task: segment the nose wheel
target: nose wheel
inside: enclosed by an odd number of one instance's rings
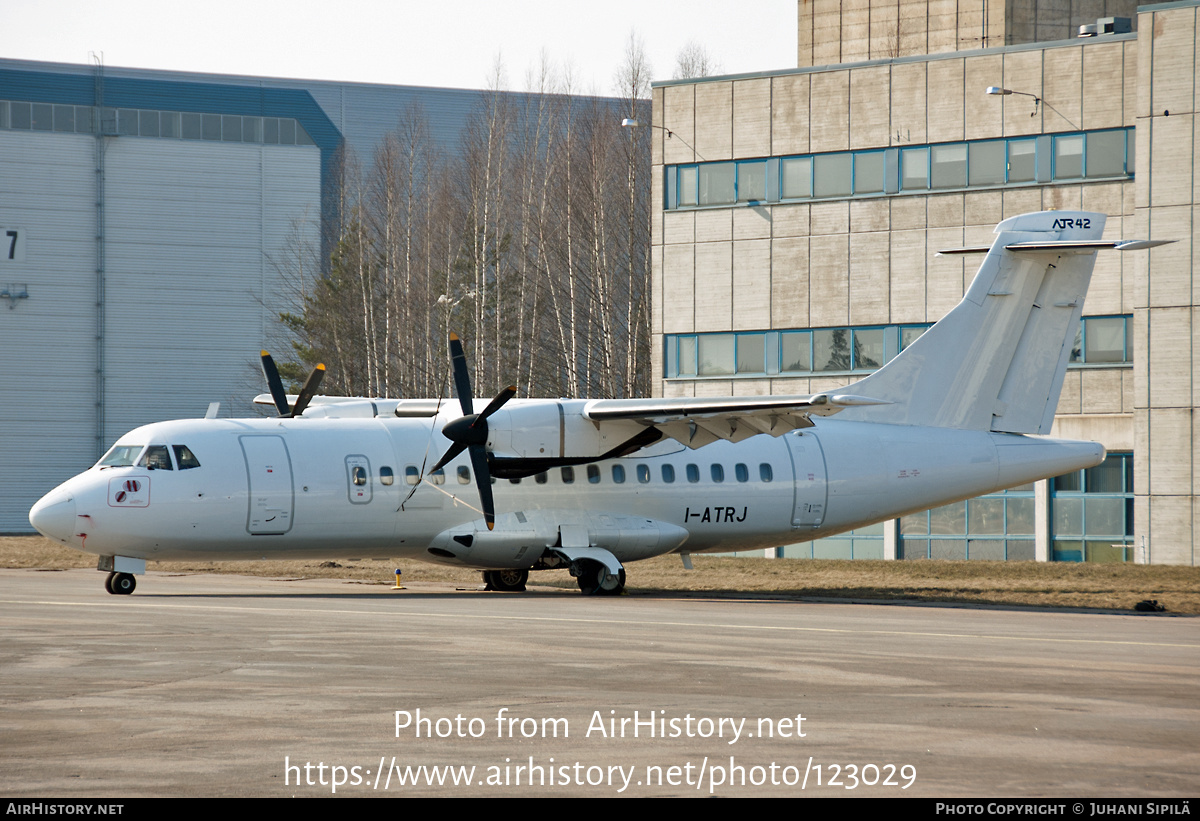
[[[488,590],[506,592],[525,592],[529,574],[527,570],[521,570],[503,569],[505,570],[483,571],[483,578]]]
[[[119,573],[113,572],[108,575],[105,582],[105,588],[110,594],[119,595],[129,595],[136,589],[136,580],[133,574],[125,573]]]

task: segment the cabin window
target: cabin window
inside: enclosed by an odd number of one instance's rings
[[[675,473],[673,465],[667,464],[663,464],[661,470],[662,478],[665,483],[674,483],[675,479]]]
[[[596,484],[600,482],[601,476],[598,466],[594,465],[587,465],[587,475],[589,483]]]
[[[689,463],[686,467],[686,472],[688,483],[698,483],[700,478],[699,470],[696,464]]]
[[[410,465],[405,468],[406,483],[411,486],[416,485],[420,482],[420,471],[415,465]]]
[[[724,480],[724,470],[722,465],[718,464],[713,464],[711,467],[711,476],[714,483],[722,483]]]
[[[183,445],[174,445],[173,448],[176,460],[179,470],[183,470],[200,467],[199,461],[188,447]]]
[[[770,464],[766,463],[760,463],[760,480],[763,482],[769,482],[773,481],[773,472]]]
[[[445,482],[445,474],[443,469],[439,468],[431,473],[432,482],[436,485],[443,485]]]
[[[138,456],[144,448],[144,445],[139,444],[134,446],[124,445],[114,445],[106,455],[99,461],[99,466],[104,467],[117,467],[132,466]]]
[[[168,448],[164,445],[150,445],[139,460],[137,466],[152,470],[172,470],[173,468]]]
[[[354,485],[359,486],[363,486],[367,484],[367,472],[365,468],[361,466],[353,466],[351,472],[352,480]]]
[[[380,483],[386,486],[391,486],[394,482],[394,472],[392,468],[385,466],[380,468]]]
[[[575,480],[575,475],[573,467],[567,466],[561,468],[561,472],[562,482],[565,484],[572,484]]]
[[[469,468],[464,465],[457,468],[457,477],[459,484],[466,485],[471,483],[471,477]]]
[[[637,476],[639,483],[649,483],[651,478],[651,473],[649,467],[643,464],[639,464],[637,467]]]
[[[749,474],[748,467],[743,463],[737,463],[735,466],[735,473],[737,481],[741,483],[749,482]]]
[[[612,467],[612,473],[613,481],[619,484],[625,482],[626,476],[624,465],[614,464]]]

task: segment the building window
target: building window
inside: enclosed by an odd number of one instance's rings
[[[813,158],[815,170],[814,177],[814,197],[821,198],[850,196],[852,189],[852,177],[853,155],[848,153],[818,155]]]
[[[884,524],[879,523],[836,535],[801,544],[785,546],[778,551],[779,558],[850,559],[883,559]]]
[[[967,161],[968,153],[966,144],[932,145],[931,152],[931,189],[955,189],[965,187],[967,182]]]
[[[919,148],[917,149],[905,149],[901,155],[901,189],[906,191],[919,190],[927,190],[929,186],[929,148]]]
[[[1051,529],[1052,557],[1054,561],[1120,562],[1129,561],[1133,534],[1133,461],[1131,453],[1109,453],[1101,464],[1091,468],[1062,475],[1051,480]]]
[[[914,324],[752,332],[664,335],[664,372],[668,379],[743,376],[756,377],[869,372],[884,366],[923,334],[931,324]],[[1124,366],[1132,363],[1131,315],[1083,318],[1068,361],[1071,367]]]
[[[1035,556],[1035,512],[1034,485],[1030,484],[902,517],[900,521],[900,555],[906,559],[920,559],[1033,560]]]
[[[216,141],[311,145],[315,144],[301,125],[294,119],[119,108],[104,108],[101,114],[102,133],[110,135]],[[94,108],[90,106],[54,105],[42,103],[0,101],[0,128],[94,134]],[[264,124],[268,133],[264,136]]]
[[[885,165],[885,156],[883,150],[873,152],[859,152],[854,155],[854,194],[882,194],[885,189],[884,173]]]
[[[917,192],[955,190],[1066,181],[1132,177],[1134,129],[1123,129],[935,144],[901,148],[869,149],[849,152],[696,163],[666,167],[665,209],[713,207],[826,198],[868,197]]]
[[[1054,158],[1053,175],[1055,180],[1070,179],[1076,179],[1083,176],[1084,160],[1084,137],[1081,133],[1076,135],[1058,136],[1054,137]]]
[[[812,157],[807,157],[783,159],[781,163],[781,195],[783,199],[808,198],[812,196]]]
[[[735,164],[730,161],[720,163],[707,163],[700,166],[699,179],[699,205],[712,205],[729,204],[736,201]]]
[[[737,163],[736,183],[737,199],[738,203],[756,203],[766,199],[766,175],[767,163],[764,159],[759,161]]]
[[[1124,365],[1132,363],[1132,336],[1129,325],[1132,318],[1128,315],[1108,317],[1086,317],[1082,320],[1073,345],[1069,361],[1073,365]]]

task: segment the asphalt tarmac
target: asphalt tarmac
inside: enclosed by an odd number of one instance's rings
[[[9,797],[59,798],[165,796],[695,796],[1174,797],[1195,795],[1200,775],[1200,619],[1185,617],[964,607],[778,601],[633,594],[611,599],[550,590],[501,595],[428,584],[403,591],[337,580],[272,580],[252,577],[148,574],[131,597],[108,595],[97,571],[0,570],[0,792]]]

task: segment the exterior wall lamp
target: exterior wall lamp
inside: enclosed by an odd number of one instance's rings
[[[1019,95],[1032,97],[1034,101],[1034,109],[1030,116],[1036,116],[1040,102],[1040,97],[1031,93],[1016,91],[1010,89],[999,87],[988,87],[985,94],[996,96]]]

